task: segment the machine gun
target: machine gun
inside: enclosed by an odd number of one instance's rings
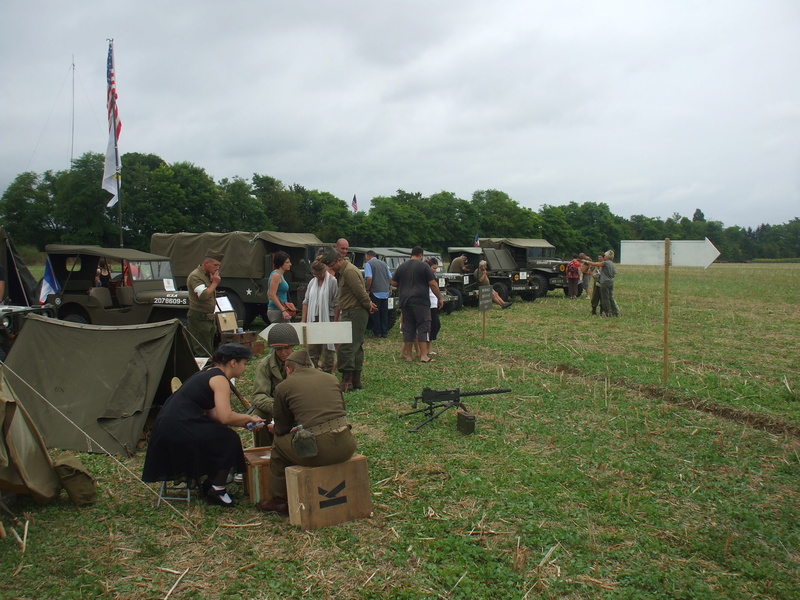
[[[399,418],[415,414],[424,413],[427,417],[424,421],[408,431],[416,432],[423,426],[437,418],[448,409],[455,407],[467,411],[466,407],[461,401],[462,397],[494,394],[512,392],[511,388],[493,388],[475,391],[462,392],[457,388],[453,389],[437,390],[425,387],[421,395],[415,396],[412,406],[414,410],[398,415]],[[417,409],[420,400],[427,406]]]

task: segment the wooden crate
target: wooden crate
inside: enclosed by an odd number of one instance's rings
[[[304,529],[313,529],[371,516],[371,501],[366,456],[356,454],[346,462],[322,467],[291,466],[286,469],[287,490],[290,516],[290,522]]]
[[[250,349],[254,356],[257,356],[264,353],[265,348],[265,344],[263,339],[259,337],[257,332],[246,332],[242,333],[228,332],[224,332],[220,334],[220,344],[227,343],[239,343]]]
[[[271,451],[271,447],[255,447],[244,450],[245,460],[247,467],[243,482],[244,488],[247,492],[250,502],[255,504],[262,500],[271,498],[268,487],[269,475],[269,467]]]

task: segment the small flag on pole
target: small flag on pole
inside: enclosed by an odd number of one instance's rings
[[[479,236],[479,235],[477,232],[474,239],[474,247],[480,247]]]
[[[355,193],[354,195],[351,204],[353,211],[356,212],[358,211],[357,199]]]
[[[44,276],[41,285],[39,300],[40,304],[45,304],[47,300],[47,296],[51,294],[56,294],[62,289],[54,274],[49,257],[46,260],[46,264]]]
[[[102,188],[114,196],[109,200],[107,207],[113,206],[117,203],[120,184],[119,176],[121,165],[118,148],[118,141],[122,126],[118,111],[117,100],[118,99],[115,76],[115,66],[113,48],[113,39],[109,43],[109,49],[107,63],[107,105],[109,125],[109,136],[104,168]]]

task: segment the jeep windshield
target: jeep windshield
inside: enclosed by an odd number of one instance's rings
[[[135,281],[147,281],[169,279],[173,278],[170,262],[166,260],[149,260],[143,261],[131,260],[129,263],[131,278]]]

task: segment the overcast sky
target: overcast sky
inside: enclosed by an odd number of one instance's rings
[[[157,154],[167,162],[190,161],[218,180],[257,173],[331,193],[349,203],[355,193],[363,210],[373,196],[392,196],[398,189],[430,195],[445,189],[467,200],[475,190],[499,189],[529,208],[578,202],[604,202],[622,218],[637,214],[665,219],[676,212],[689,217],[700,207],[707,219],[744,227],[787,222],[800,214],[800,0],[429,0],[187,1],[3,0],[0,4],[0,192],[22,171],[67,170],[71,155],[105,151],[107,137],[105,65],[109,38],[114,38],[122,131],[119,151]]]

